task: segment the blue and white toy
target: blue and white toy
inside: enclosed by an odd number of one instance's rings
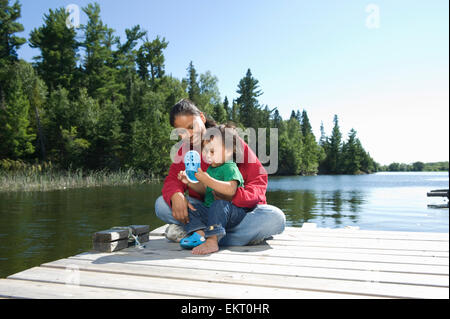
[[[188,180],[193,183],[197,183],[198,181],[196,177],[195,178],[195,173],[197,172],[201,165],[201,160],[200,156],[198,152],[194,150],[191,150],[185,154],[184,160],[185,166],[185,172]]]

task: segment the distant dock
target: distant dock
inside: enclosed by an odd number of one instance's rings
[[[447,197],[447,200],[448,200],[450,196],[450,194],[449,189],[440,189],[436,190],[433,190],[427,193],[427,197]],[[430,208],[449,208],[449,202],[447,201],[447,202],[446,204],[441,204],[435,205],[437,204],[431,204],[427,206]]]
[[[264,245],[220,248],[220,252],[204,256],[193,256],[190,251],[180,249],[179,244],[168,241],[164,236],[165,226],[153,230],[143,249],[132,247],[111,253],[102,253],[91,251],[41,265],[12,275],[0,281],[0,298],[201,298],[268,298],[272,299],[299,298],[436,298],[449,299],[449,233],[381,231],[372,231],[349,228],[332,229],[318,228],[313,224],[305,223],[303,228],[288,227],[283,234],[275,236]]]

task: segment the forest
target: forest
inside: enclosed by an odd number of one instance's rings
[[[170,140],[169,110],[181,98],[189,98],[207,115],[219,123],[231,121],[241,128],[278,128],[278,175],[353,174],[372,173],[381,169],[364,148],[354,129],[346,134],[340,131],[338,115],[330,116],[334,125],[331,134],[326,134],[322,123],[320,136],[315,136],[305,109],[293,109],[288,119],[283,119],[276,107],[261,104],[259,100],[263,92],[258,80],[253,76],[251,70],[243,70],[243,77],[237,81],[236,97],[221,97],[218,86],[218,78],[210,71],[198,74],[193,61],[187,61],[185,78],[178,79],[166,73],[164,52],[170,44],[164,37],[149,38],[149,33],[138,24],[126,30],[126,38],[122,39],[101,18],[101,8],[96,2],[81,8],[88,21],[77,29],[66,25],[68,14],[63,7],[49,10],[44,16],[42,25],[31,30],[27,39],[16,35],[25,29],[20,22],[21,5],[18,1],[0,0],[0,169],[11,170],[30,165],[39,171],[50,166],[62,170],[81,169],[85,172],[132,170],[153,177],[163,177],[170,166],[170,148],[176,141]],[[30,63],[18,58],[18,48],[27,44],[41,53]]]

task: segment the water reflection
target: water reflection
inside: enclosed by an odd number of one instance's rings
[[[302,224],[308,221],[314,217],[313,212],[316,208],[318,202],[315,193],[307,191],[301,192],[293,192],[273,191],[267,193],[267,201],[272,205],[282,208],[283,212],[285,213],[287,222],[293,226],[297,226]]]
[[[281,208],[285,212],[288,226],[300,226],[305,222],[313,222],[326,227],[338,227],[342,225],[358,224],[359,219],[359,214],[362,210],[363,205],[366,203],[365,197],[365,193],[361,191],[342,191],[338,190],[317,192],[312,190],[286,191],[276,190],[267,193],[267,198],[269,203]]]

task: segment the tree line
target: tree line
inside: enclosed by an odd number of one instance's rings
[[[138,25],[125,30],[126,38],[122,39],[116,35],[115,31],[102,21],[100,6],[95,2],[81,9],[87,15],[87,23],[76,29],[66,25],[68,14],[64,8],[51,9],[44,15],[43,24],[30,32],[28,40],[16,34],[25,30],[19,21],[21,6],[18,1],[0,0],[0,159],[27,162],[50,162],[62,168],[83,168],[88,170],[134,168],[162,177],[170,166],[171,130],[168,115],[172,106],[182,98],[189,98],[206,114],[220,123],[230,121],[242,128],[277,128],[279,137],[279,166],[277,174],[295,175],[372,173],[381,168],[364,149],[353,128],[344,138],[341,132],[337,114],[333,118],[334,128],[328,137],[322,126],[319,140],[314,134],[306,110],[293,110],[289,119],[283,119],[277,108],[261,104],[258,98],[264,93],[249,69],[237,85],[237,96],[230,100],[226,97],[222,100],[218,87],[218,78],[208,71],[199,75],[192,61],[187,66],[185,79],[178,79],[166,73],[164,51],[170,43],[163,37],[149,38],[149,33]],[[31,64],[18,58],[17,50],[27,43],[40,51]]]
[[[410,164],[394,162],[388,165],[384,165],[379,167],[379,171],[398,172],[418,172],[425,171],[429,172],[434,171],[449,171],[449,161],[443,162],[434,162],[426,163],[419,161]]]

